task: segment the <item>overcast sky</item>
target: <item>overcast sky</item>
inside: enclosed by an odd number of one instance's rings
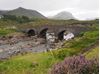
[[[94,18],[99,16],[99,0],[0,0],[0,9],[3,10],[7,10],[11,9],[9,10],[14,9],[20,7],[24,7],[24,8],[36,10],[42,13],[43,15],[48,16],[52,16],[62,11],[67,11],[72,13],[76,18],[81,19],[87,19]]]

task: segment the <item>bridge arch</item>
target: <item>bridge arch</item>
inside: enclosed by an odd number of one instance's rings
[[[58,36],[58,40],[63,40],[64,38],[63,39],[64,34],[66,31],[67,30],[63,30],[59,32],[57,36]]]
[[[42,38],[46,38],[46,33],[48,29],[49,28],[46,28],[42,29],[39,33],[39,37]]]
[[[27,34],[29,35],[27,36],[35,36],[35,30],[33,29],[29,29],[31,30],[28,30]]]

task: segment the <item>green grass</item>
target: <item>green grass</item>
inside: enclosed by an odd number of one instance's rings
[[[53,52],[55,56],[56,57],[60,59],[64,59],[66,57],[80,54],[80,53],[84,52],[84,49],[89,47],[97,42],[99,38],[99,32],[97,31],[88,31],[87,33],[86,31],[82,37],[76,37],[75,39],[68,41],[65,42],[64,47],[59,49],[55,51],[53,51]]]
[[[99,58],[99,46],[98,46],[93,49],[83,54],[88,58],[91,59],[95,58]]]
[[[47,25],[77,25],[78,22],[80,25],[80,26],[84,26],[79,23],[81,23],[85,24],[86,23],[92,24],[90,23],[94,24],[98,23],[98,20],[85,21],[71,20],[57,20],[43,19],[34,19],[30,22],[24,23],[19,23],[16,21],[14,21],[6,19],[7,20],[0,19],[0,28],[2,28],[3,26],[3,28],[11,26],[16,26],[18,29],[27,28],[29,27],[31,28],[35,26]],[[75,24],[75,23],[76,23],[77,24]],[[30,26],[31,26],[31,27],[30,27]]]
[[[70,48],[76,49],[80,49],[90,46],[91,44],[96,42],[99,38],[99,32],[97,31],[88,31],[87,33],[86,31],[82,37],[78,37],[73,40],[69,41],[71,42],[66,42],[65,46],[68,46],[68,44]]]
[[[60,60],[55,59],[54,56],[51,55],[50,52],[48,53],[42,53],[32,54],[32,53],[24,55],[24,56],[19,55],[19,56],[14,57],[7,61],[3,62],[0,63],[0,73],[7,74],[47,74],[49,69],[50,69],[52,65],[58,61]],[[36,63],[37,65],[36,66],[32,63]]]
[[[16,30],[14,29],[7,29],[3,28],[1,29],[0,27],[0,36],[6,36],[8,34],[16,32]]]

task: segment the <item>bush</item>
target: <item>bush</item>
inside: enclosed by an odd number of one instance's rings
[[[3,15],[3,18],[2,19],[6,21],[9,20],[15,21],[19,23],[26,23],[31,21],[29,17],[25,16],[21,16],[11,15]]]
[[[65,58],[65,60],[63,62],[55,64],[51,70],[50,74],[99,74],[99,63],[97,59],[88,60],[83,56],[72,56],[74,57]]]
[[[64,58],[68,56],[72,56],[78,53],[77,52],[77,51],[72,49],[62,48],[63,49],[59,49],[55,51],[52,51],[55,58],[59,59],[64,60]]]

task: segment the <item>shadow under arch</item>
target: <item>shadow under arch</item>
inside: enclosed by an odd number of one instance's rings
[[[64,38],[63,39],[64,34],[66,31],[67,30],[63,30],[59,32],[58,35],[58,40],[63,40]]]
[[[39,34],[39,37],[42,38],[46,38],[46,33],[48,29],[49,28],[45,28],[41,30]]]
[[[27,36],[35,36],[35,30],[33,29],[29,29],[31,30],[28,30],[27,34],[29,35]]]

